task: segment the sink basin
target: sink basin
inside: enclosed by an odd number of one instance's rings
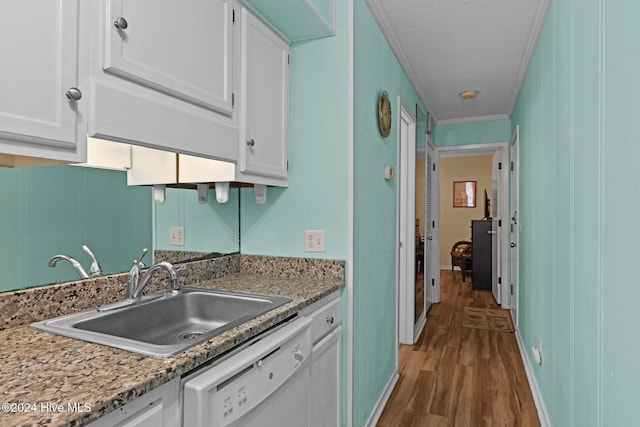
[[[95,310],[61,317],[32,324],[33,328],[40,330],[87,341],[111,346],[155,357],[167,357],[183,351],[291,301],[289,298],[206,290],[195,288],[184,288],[180,294],[172,295],[153,296],[136,304],[104,311]]]

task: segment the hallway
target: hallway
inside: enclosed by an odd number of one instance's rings
[[[498,308],[491,293],[471,290],[470,280],[461,283],[459,271],[441,270],[441,302],[430,307],[427,324],[416,345],[400,345],[400,378],[378,423],[378,427],[405,426],[540,426],[514,333],[462,328],[464,307]]]

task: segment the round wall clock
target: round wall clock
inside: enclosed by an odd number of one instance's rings
[[[391,107],[388,94],[386,90],[383,90],[379,98],[378,113],[379,128],[382,135],[386,137],[390,134],[391,126]]]

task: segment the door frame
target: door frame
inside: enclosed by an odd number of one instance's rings
[[[510,143],[510,175],[509,190],[510,188],[510,200],[509,204],[510,210],[510,227],[514,227],[512,232],[509,235],[510,245],[515,244],[514,248],[509,247],[510,255],[509,263],[510,269],[509,275],[511,288],[510,291],[510,310],[513,323],[516,330],[518,330],[519,288],[519,235],[520,229],[519,214],[520,210],[519,197],[519,184],[520,158],[519,135],[519,126],[517,124]],[[512,266],[515,266],[514,271],[510,270]]]
[[[415,176],[416,143],[415,139],[416,119],[398,95],[397,102],[398,119],[397,134],[397,159],[396,236],[396,285],[398,306],[398,341],[403,344],[412,344],[416,341],[414,332],[415,288]],[[406,138],[402,138],[405,131]]]
[[[501,217],[503,221],[502,227],[506,227],[505,218],[510,218],[509,189],[509,183],[510,177],[506,165],[510,165],[510,142],[498,142],[494,143],[474,144],[443,147],[436,147],[436,159],[438,166],[435,172],[438,176],[437,181],[439,184],[440,159],[444,157],[487,155],[493,155],[497,150],[503,149],[502,168],[501,173],[503,185],[500,196],[502,201],[508,201],[502,204]],[[503,258],[501,263],[502,267],[499,273],[503,283],[500,291],[502,298],[501,307],[506,309],[510,307],[509,288],[506,283],[509,277],[510,253],[510,238],[509,233],[502,233],[501,244]],[[439,210],[440,202],[440,193],[439,188],[435,194],[438,208],[434,212],[436,219],[436,228],[438,232],[434,234],[434,245],[437,249],[438,255],[440,251],[440,214]],[[440,290],[439,275],[436,275],[437,286],[434,287],[434,298],[440,301]],[[440,269],[439,264],[436,268]]]
[[[436,173],[439,167],[437,163],[438,158],[435,145],[432,140],[430,135],[427,135],[427,140],[425,150],[425,167],[427,167],[426,159],[430,151],[432,158],[431,184],[432,192],[431,203],[432,215],[431,219],[434,224],[425,224],[425,238],[428,234],[426,231],[426,227],[431,227],[431,244],[430,263],[427,265],[426,255],[427,251],[425,250],[425,273],[429,271],[432,275],[428,278],[425,274],[425,289],[426,309],[428,310],[431,304],[440,302],[440,253],[438,243],[440,230],[439,225],[439,175]],[[425,211],[427,208],[428,198],[425,193]],[[425,179],[429,175],[425,170]],[[425,185],[426,192],[429,185]],[[426,248],[427,242],[425,239],[425,247]]]

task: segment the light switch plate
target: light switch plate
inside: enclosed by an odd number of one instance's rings
[[[325,230],[305,230],[305,252],[325,252]]]
[[[184,231],[184,227],[170,227],[170,234],[169,238],[170,240],[170,244],[176,246],[184,246],[184,236],[185,238]]]

